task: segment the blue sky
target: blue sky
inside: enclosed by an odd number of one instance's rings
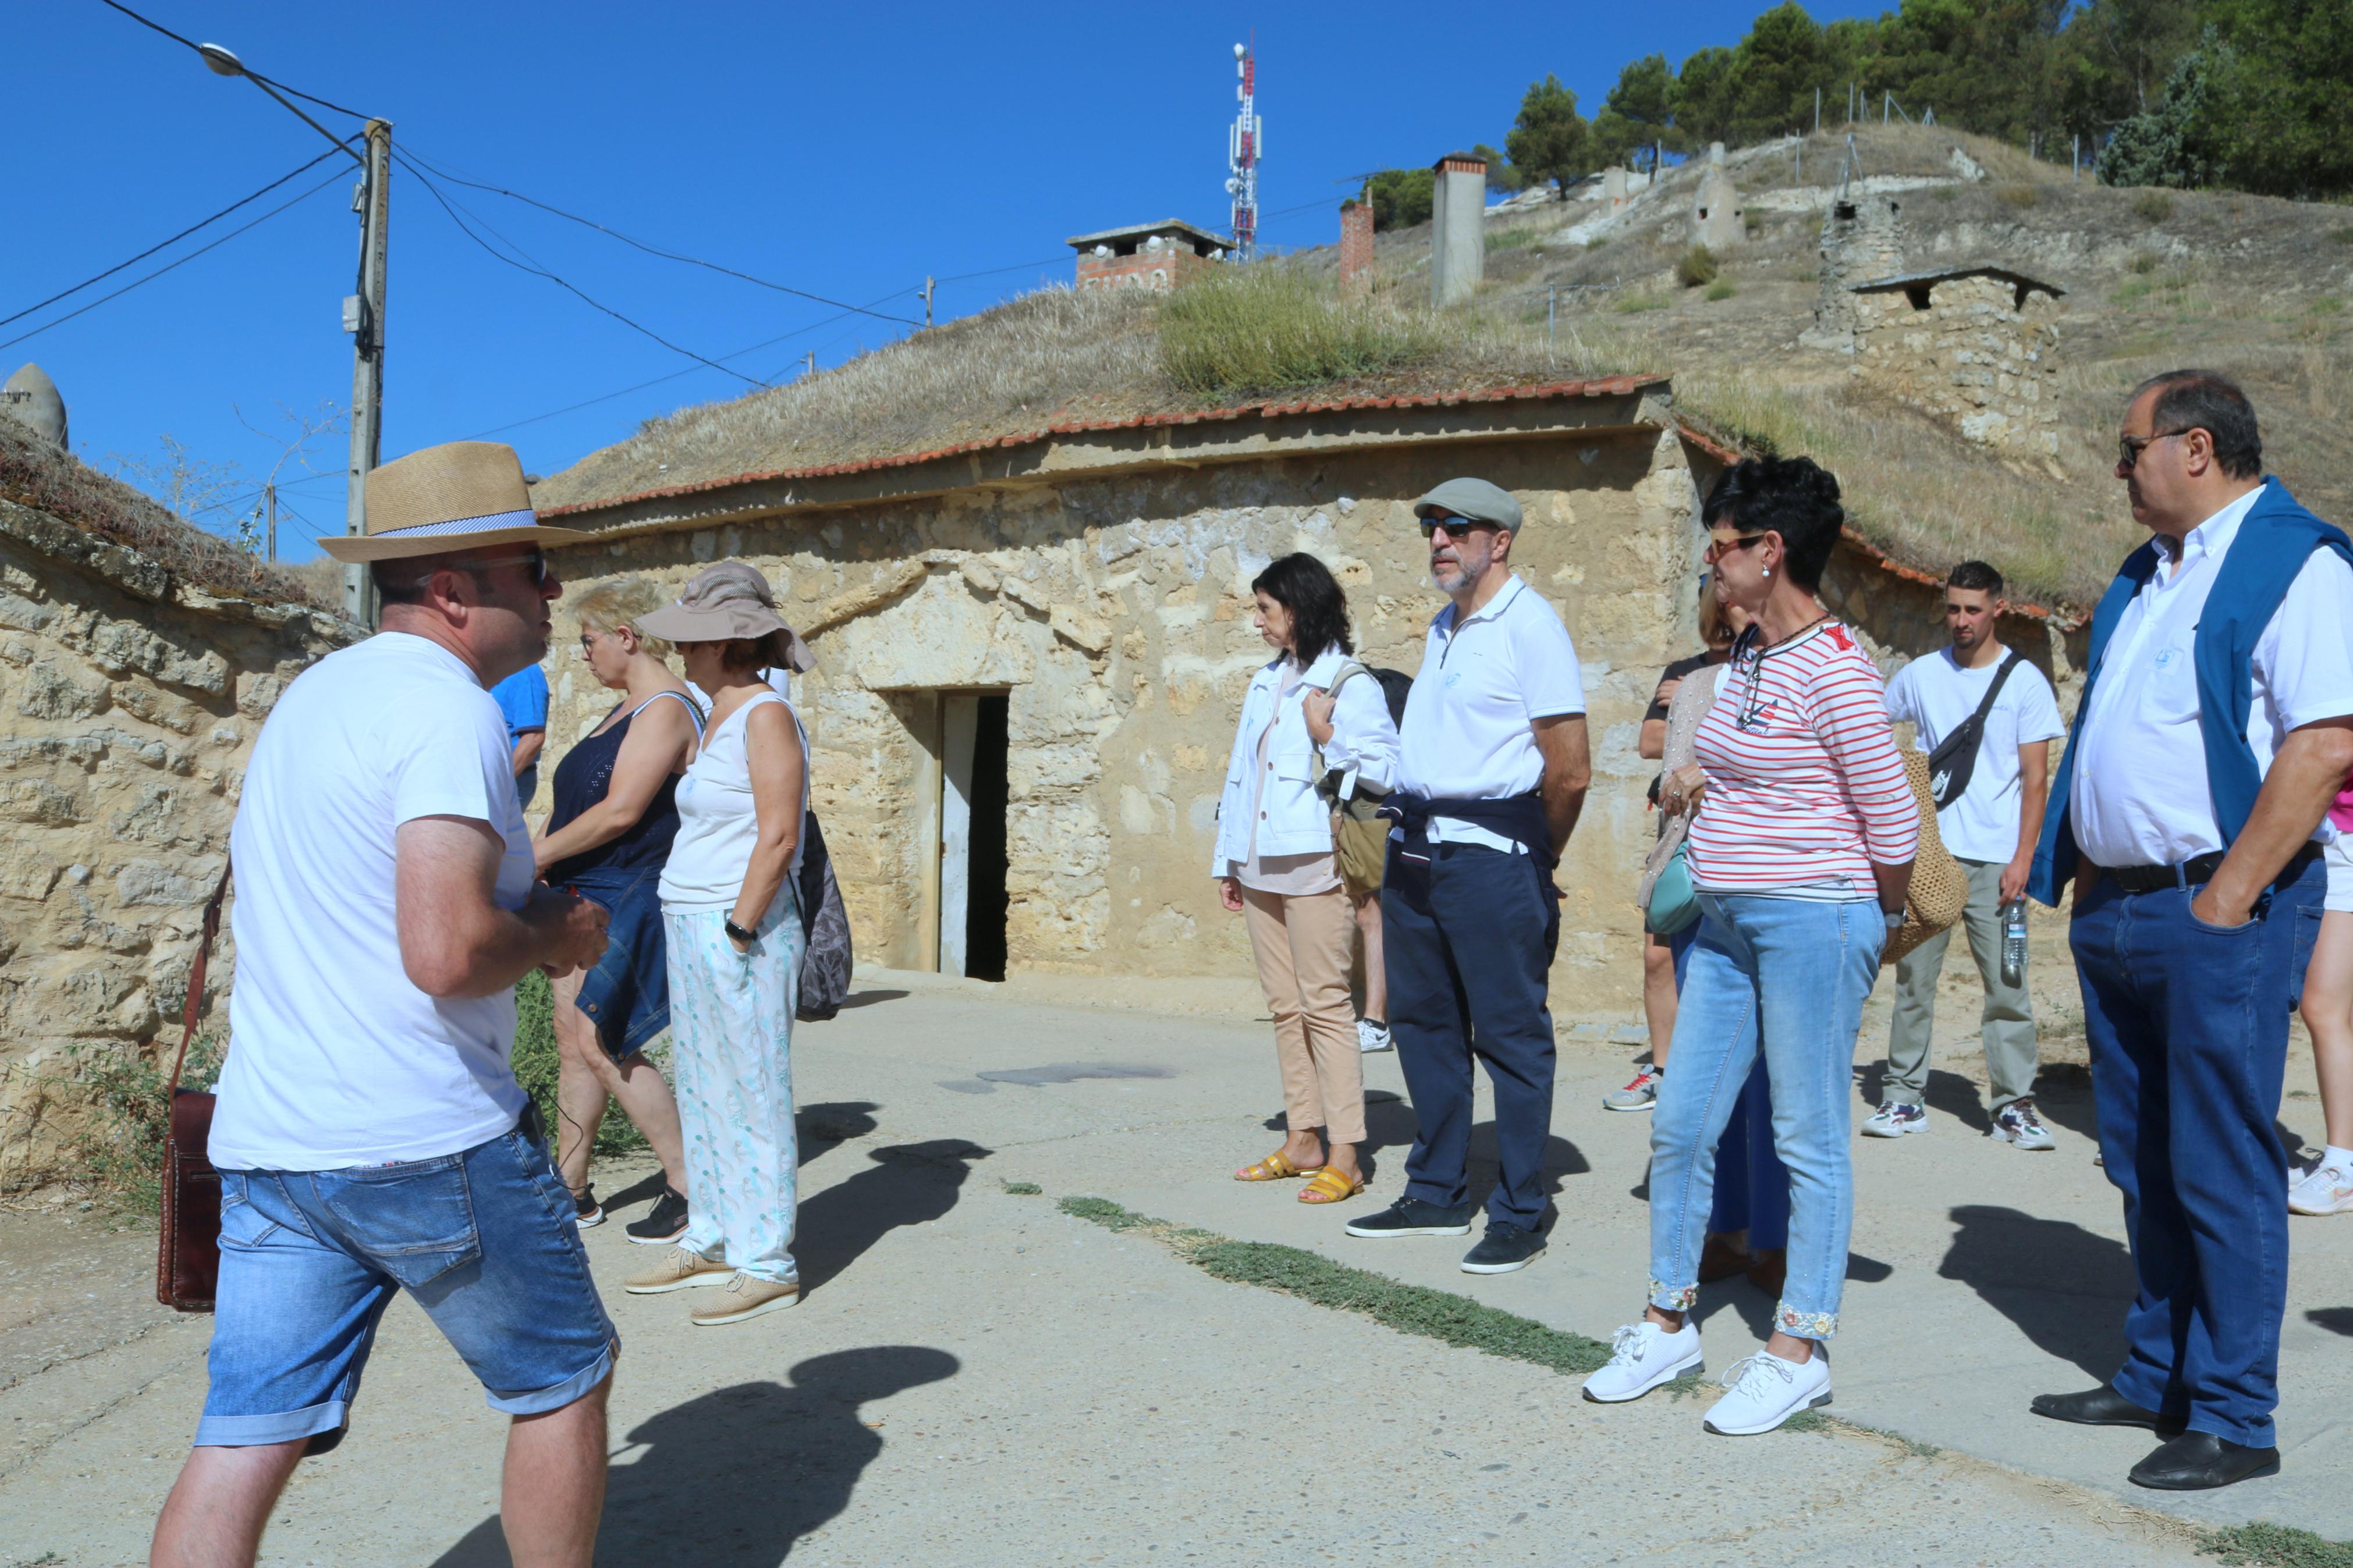
[[[1693,0],[1662,10],[1587,3],[1466,12],[1429,5],[831,5],[417,0],[371,7],[130,0],[174,32],[225,44],[275,79],[393,121],[396,144],[450,172],[517,190],[652,242],[829,298],[920,321],[922,279],[986,273],[940,286],[942,320],[1071,274],[1065,235],[1170,216],[1223,227],[1225,127],[1234,111],[1231,45],[1255,31],[1268,148],[1261,191],[1263,242],[1287,247],[1330,241],[1345,176],[1502,138],[1530,80],[1557,73],[1591,113],[1626,58],[1736,40],[1759,0]],[[13,149],[1,166],[0,317],[99,272],[327,150],[324,140],[246,82],[213,77],[192,53],[92,0],[14,6],[5,80]],[[87,293],[0,329],[12,338],[322,181],[326,188],[174,272],[30,340],[0,349],[0,377],[29,359],[49,370],[69,401],[76,450],[102,468],[113,454],[152,455],[167,432],[202,458],[267,469],[279,447],[245,427],[349,397],[352,355],[339,319],[357,254],[350,182],[328,163],[221,225]],[[417,178],[395,172],[384,456],[488,432],[516,445],[532,472],[552,472],[657,415],[749,389],[645,339],[547,282],[499,263],[458,231]],[[764,382],[791,375],[809,350],[827,367],[908,330],[654,258],[499,196],[445,184],[443,191],[579,289],[712,359],[782,338],[727,363]],[[286,492],[311,526],[341,529],[343,440],[315,445],[323,476]],[[280,552],[296,560],[313,553],[302,527],[286,524]],[[1821,20],[1880,7],[1815,4]]]

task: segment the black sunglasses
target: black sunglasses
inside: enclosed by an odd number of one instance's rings
[[[1502,525],[1483,520],[1448,516],[1440,518],[1423,518],[1419,520],[1419,526],[1426,538],[1431,538],[1442,528],[1451,538],[1460,539],[1478,530],[1500,531]]]

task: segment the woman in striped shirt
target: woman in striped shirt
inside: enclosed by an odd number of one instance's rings
[[[1790,1176],[1787,1275],[1766,1350],[1737,1363],[1704,1425],[1725,1435],[1757,1434],[1831,1396],[1823,1343],[1835,1332],[1852,1215],[1850,1072],[1862,1005],[1874,981],[1886,932],[1901,919],[1918,827],[1917,810],[1883,710],[1883,683],[1853,634],[1824,610],[1815,594],[1844,521],[1836,479],[1807,458],[1746,460],[1719,477],[1704,509],[1716,593],[1754,615],[1696,738],[1696,763],[1668,779],[1662,795],[1668,809],[1698,800],[1687,857],[1704,914],[1677,1014],[1671,1073],[1658,1090],[1651,1182],[1652,1275],[1645,1320],[1618,1331],[1611,1362],[1585,1384],[1588,1398],[1603,1403],[1629,1400],[1701,1365],[1700,1332],[1690,1321],[1720,1137],[1760,1050],[1770,1083],[1776,1148]]]

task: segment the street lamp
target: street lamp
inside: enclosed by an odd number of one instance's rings
[[[216,43],[201,42],[195,47],[209,70],[225,78],[242,77],[358,161],[364,179],[354,193],[353,208],[362,216],[362,237],[356,293],[343,300],[343,325],[353,335],[354,368],[350,419],[351,446],[347,471],[346,532],[354,537],[364,533],[366,474],[380,463],[382,398],[391,140],[390,122],[370,118],[364,126],[365,154],[351,147],[248,68],[235,52]],[[373,627],[376,613],[372,581],[364,564],[347,564],[343,570],[343,610],[348,618]]]

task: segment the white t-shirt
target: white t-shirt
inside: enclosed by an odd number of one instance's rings
[[[1530,725],[1536,719],[1585,712],[1580,667],[1572,640],[1555,607],[1514,574],[1486,605],[1456,626],[1456,608],[1451,604],[1433,619],[1400,729],[1400,787],[1430,797],[1495,799],[1527,794],[1540,784],[1544,764]],[[1520,848],[1510,837],[1468,823],[1433,816],[1428,830],[1431,842],[1471,842],[1510,852]]]
[[[679,782],[675,796],[681,822],[657,889],[664,908],[684,910],[733,910],[739,900],[758,832],[746,742],[747,717],[754,708],[772,702],[783,707],[794,722],[804,753],[803,808],[807,802],[808,739],[790,704],[774,691],[756,691],[721,722],[708,727],[696,757]],[[798,871],[806,837],[797,842],[791,869]]]
[[[1960,858],[2007,865],[2017,853],[2022,799],[2019,747],[2063,736],[2064,728],[2051,684],[2037,668],[2021,658],[2010,673],[1985,722],[1973,771],[1962,797],[1937,812],[1939,835],[1947,850]],[[1890,721],[1915,724],[1920,750],[1930,753],[1978,710],[2000,665],[2014,655],[2007,648],[1984,668],[1963,668],[1948,648],[1912,660],[1889,682],[1885,701]]]
[[[2084,721],[2071,743],[2081,749],[2072,777],[2071,824],[2079,849],[2092,864],[2106,867],[2175,865],[2225,847],[2213,812],[2201,731],[2194,660],[2196,626],[2220,566],[2258,490],[2222,509],[2186,536],[2180,563],[2160,567],[2129,604],[2104,651]],[[2247,739],[2259,771],[2266,773],[2282,738],[2297,727],[2353,713],[2353,569],[2333,552],[2318,550],[2304,565],[2253,650]],[[2312,837],[2328,843],[2337,832],[2325,816]]]
[[[231,834],[237,971],[230,1002],[231,1038],[210,1135],[209,1158],[221,1168],[314,1171],[439,1157],[478,1145],[512,1128],[527,1100],[508,1065],[516,1014],[512,989],[477,999],[435,999],[415,987],[403,969],[396,916],[396,829],[406,821],[442,815],[491,825],[506,840],[494,893],[501,908],[521,909],[534,884],[533,858],[513,784],[506,725],[497,703],[459,658],[421,637],[389,631],[328,656],[294,680],[271,712],[255,746]]]

